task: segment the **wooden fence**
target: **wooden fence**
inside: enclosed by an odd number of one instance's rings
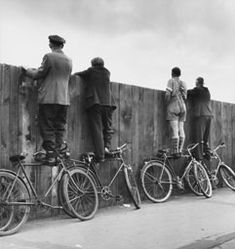
[[[169,141],[169,129],[165,117],[164,92],[135,86],[118,83],[112,83],[112,91],[117,105],[117,109],[114,113],[113,118],[113,127],[115,132],[112,139],[112,147],[114,148],[124,143],[129,143],[129,149],[126,155],[127,159],[133,165],[137,177],[140,168],[143,164],[144,159],[156,154],[158,149],[168,147]],[[0,128],[1,132],[0,141],[0,168],[12,168],[8,160],[9,156],[23,151],[28,153],[27,160],[32,160],[32,153],[40,149],[40,138],[37,127],[37,91],[34,83],[22,78],[20,68],[4,64],[0,64]],[[71,153],[72,158],[79,158],[80,154],[84,152],[93,150],[90,134],[88,127],[86,113],[84,110],[84,90],[83,83],[78,77],[72,76],[70,81],[71,103],[68,116],[67,139]],[[235,169],[235,105],[216,101],[212,101],[214,117],[212,124],[212,129],[210,140],[211,147],[215,146],[223,140],[227,146],[222,154],[225,162]],[[43,193],[51,180],[53,173],[51,168],[47,167],[37,167],[27,170],[37,190],[41,193]],[[100,166],[99,172],[104,182],[108,180],[110,176],[114,174],[116,165],[107,165],[111,163],[107,163],[104,165]],[[123,177],[119,177],[112,190],[121,193],[126,201],[127,196]],[[186,137],[187,135],[186,144],[190,142],[193,132],[190,123],[192,122],[189,114],[185,125]],[[101,202],[101,206],[114,205],[112,201]],[[53,202],[56,197],[56,192],[51,197]],[[175,165],[179,169],[181,165]]]

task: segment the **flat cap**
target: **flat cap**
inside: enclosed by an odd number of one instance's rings
[[[50,42],[54,42],[58,43],[63,44],[66,42],[65,39],[57,35],[51,35],[48,37]]]

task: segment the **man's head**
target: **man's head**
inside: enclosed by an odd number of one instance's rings
[[[49,46],[51,49],[56,48],[63,48],[65,41],[66,43],[65,39],[57,35],[51,35],[48,37],[49,41]]]
[[[104,65],[104,60],[103,59],[99,57],[96,57],[91,60],[91,65],[94,67],[103,67]]]
[[[181,72],[180,68],[176,67],[174,67],[173,69],[172,67],[171,75],[172,73],[172,77],[180,77],[181,76]]]
[[[200,77],[199,76],[196,80],[196,86],[199,87],[203,86],[204,84],[204,78]]]

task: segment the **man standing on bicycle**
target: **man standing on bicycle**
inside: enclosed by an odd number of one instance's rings
[[[212,113],[210,99],[211,98],[210,93],[207,87],[204,87],[204,80],[201,76],[196,79],[196,87],[192,89],[187,91],[189,101],[190,101],[194,118],[194,122],[193,123],[195,126],[193,130],[195,131],[194,137],[194,141],[195,143],[199,143],[199,146],[197,146],[196,154],[195,156],[197,160],[203,160],[203,156],[204,154],[208,155],[209,146],[208,144],[210,132],[211,121],[213,116]]]
[[[40,80],[38,83],[38,93],[39,113],[38,117],[40,134],[41,134],[43,140],[42,147],[47,151],[47,160],[51,162],[55,161],[55,157],[53,151],[56,148],[60,148],[64,140],[65,127],[66,123],[67,109],[70,103],[69,94],[69,81],[72,69],[72,60],[64,54],[63,49],[65,42],[64,38],[57,35],[52,35],[48,37],[49,39],[49,45],[51,52],[46,54],[43,58],[41,65],[38,69],[24,69],[25,75],[36,80]]]
[[[111,91],[110,84],[110,74],[109,70],[104,67],[104,62],[102,58],[96,57],[91,60],[91,66],[85,71],[74,73],[84,79],[86,88],[85,87],[86,106],[89,122],[91,132],[95,149],[96,159],[99,163],[100,162],[104,161],[105,153],[109,153],[110,146],[111,142],[111,137],[113,132],[112,127],[112,113],[116,108]]]

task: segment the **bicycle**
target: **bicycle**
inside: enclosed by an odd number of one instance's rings
[[[131,165],[126,164],[123,157],[123,153],[127,148],[127,144],[125,144],[110,152],[106,159],[112,161],[112,160],[120,162],[120,166],[116,171],[114,175],[110,180],[108,185],[103,185],[97,171],[95,157],[95,153],[86,153],[81,156],[81,160],[70,159],[67,163],[71,165],[71,167],[79,169],[83,172],[90,178],[91,178],[96,188],[98,195],[104,200],[108,200],[113,198],[119,201],[120,197],[119,195],[115,196],[111,191],[111,187],[117,177],[121,171],[123,171],[126,185],[128,190],[128,192],[136,209],[140,209],[141,201],[139,191]],[[76,217],[82,220],[86,219],[85,214],[87,209],[88,211],[92,205],[93,200],[88,198],[85,200],[80,198],[76,198],[76,192],[71,185],[69,178],[65,176],[64,181],[65,186],[68,191],[64,192],[64,196],[68,205],[70,210],[74,213]],[[79,178],[79,186],[83,186],[87,184],[86,183],[83,178]]]
[[[63,200],[65,200],[61,194],[60,199],[61,206],[57,205],[52,205],[44,201],[57,183],[60,189],[65,193],[68,191],[67,187],[64,183],[63,179],[69,179],[74,190],[76,190],[77,194],[89,195],[89,198],[94,199],[93,204],[94,213],[98,206],[98,197],[96,188],[91,178],[80,169],[76,168],[68,168],[65,162],[67,160],[63,153],[56,153],[57,162],[53,166],[58,167],[59,171],[55,178],[48,188],[42,199],[38,194],[35,189],[25,170],[25,166],[48,166],[41,162],[25,163],[25,155],[14,155],[9,158],[13,166],[18,168],[16,172],[10,170],[2,169],[0,171],[0,236],[16,233],[27,220],[29,216],[31,206],[35,206],[46,207],[54,209],[62,209],[74,218],[74,215],[68,207],[69,205]],[[81,189],[76,180],[77,175],[82,176],[86,181],[86,188]],[[39,156],[39,153],[35,153],[33,157]],[[92,217],[92,212],[86,215]]]
[[[203,166],[195,159],[191,151],[199,145],[197,144],[187,146],[187,154],[181,156],[188,158],[188,161],[185,168],[182,176],[180,178],[176,173],[170,162],[170,159],[176,160],[173,156],[169,155],[167,150],[159,150],[159,154],[157,156],[146,161],[141,171],[141,175],[140,176],[141,180],[141,184],[144,192],[148,199],[156,203],[160,203],[165,201],[171,196],[173,185],[177,185],[179,188],[184,189],[184,179],[187,183],[192,192],[197,195],[200,194],[201,196],[201,185],[204,185],[200,181],[199,176],[202,177],[209,186],[208,188],[211,189],[210,181]]]
[[[235,173],[229,166],[224,163],[219,155],[218,156],[217,150],[221,148],[225,148],[226,147],[225,143],[220,143],[215,149],[211,150],[208,151],[211,158],[217,161],[217,164],[214,170],[209,170],[209,168],[203,162],[203,165],[207,171],[207,172],[211,179],[215,184],[216,185],[218,184],[219,180],[218,176],[220,175],[222,179],[226,185],[228,187],[234,191],[235,191]]]

